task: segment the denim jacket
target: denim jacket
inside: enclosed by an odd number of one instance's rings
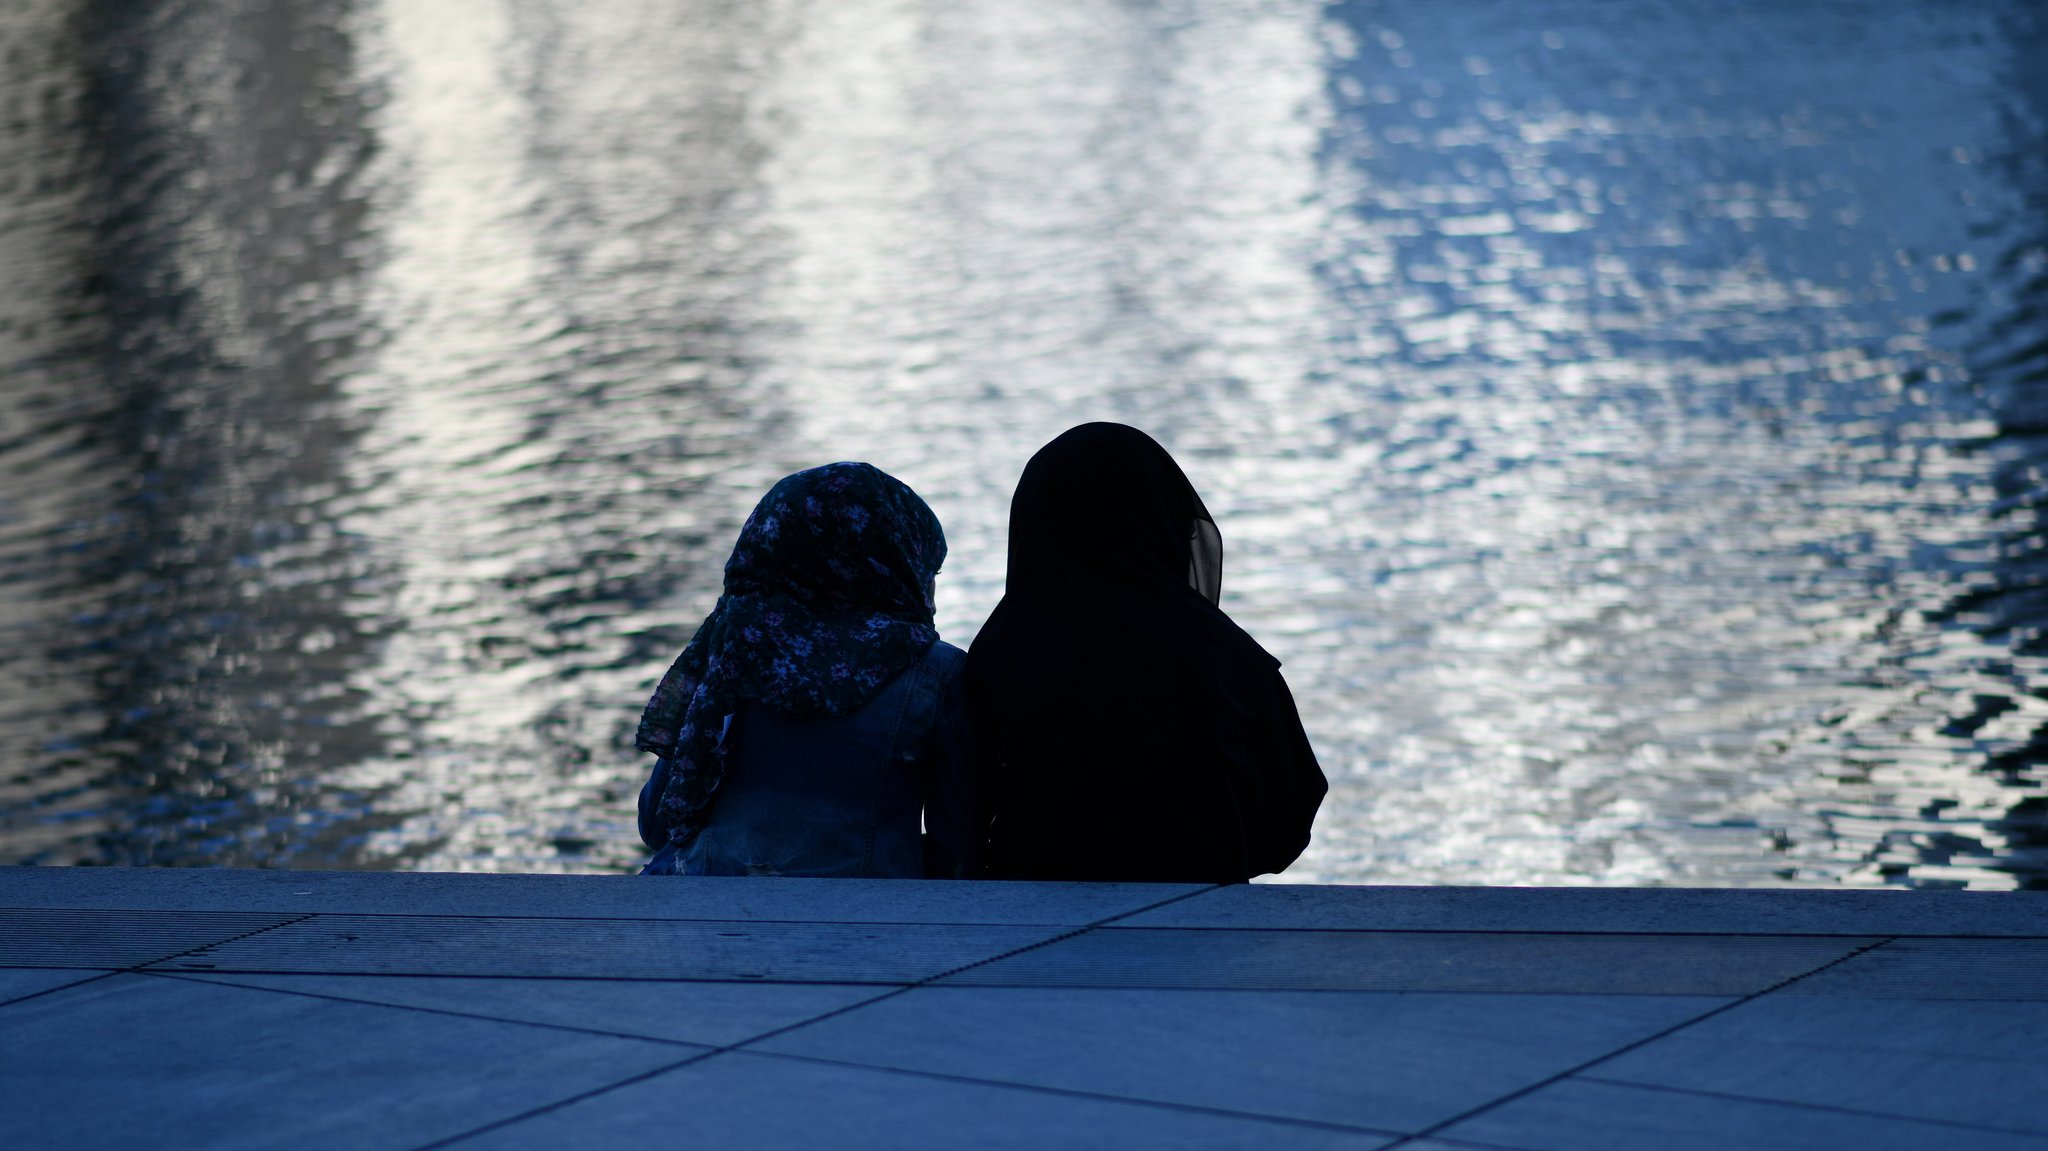
[[[728,718],[722,737],[729,764],[702,830],[680,847],[669,844],[655,813],[671,767],[668,759],[659,760],[639,799],[640,837],[657,852],[642,874],[876,877],[958,877],[979,866],[979,837],[970,796],[969,734],[962,676],[966,653],[940,640],[856,712],[836,717],[799,717],[750,704]]]

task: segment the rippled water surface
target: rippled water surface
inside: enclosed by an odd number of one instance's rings
[[[1000,594],[1008,488],[1035,446],[1084,418],[1136,422],[1173,448],[1219,518],[1227,544],[1225,607],[1281,658],[1334,788],[1295,879],[1447,882],[2048,884],[2048,537],[2041,519],[2048,413],[2048,13],[2028,0],[1186,2],[369,0],[316,4],[11,0],[0,27],[0,861],[604,870],[633,864],[631,728],[648,688],[709,606],[737,523],[773,478],[828,459],[865,458],[913,483],[946,522],[955,557],[940,582],[942,632],[965,644]]]

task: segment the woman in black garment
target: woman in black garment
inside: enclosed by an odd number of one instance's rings
[[[979,802],[989,815],[988,875],[1018,879],[1235,882],[1286,868],[1303,850],[1326,785],[1275,659],[1220,610],[1221,536],[1190,482],[1163,447],[1135,427],[1091,422],[1062,434],[1035,455],[1022,474],[1012,504],[1005,595],[970,649],[965,676],[977,747]]]

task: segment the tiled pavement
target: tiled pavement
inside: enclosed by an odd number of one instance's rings
[[[2048,1148],[2048,893],[1145,886],[0,868],[0,1148],[1016,1147],[1635,1148]]]

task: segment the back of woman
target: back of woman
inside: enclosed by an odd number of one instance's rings
[[[645,874],[908,877],[959,873],[972,851],[965,839],[966,710],[960,674],[965,654],[939,640],[932,624],[933,581],[946,553],[943,534],[929,508],[902,483],[865,464],[841,463],[797,473],[776,484],[750,516],[726,566],[724,595],[650,699],[635,742],[659,759],[640,799],[640,835],[656,852]]]
[[[1138,429],[1089,423],[1060,436],[1032,459],[1013,499],[1007,592],[969,652],[967,676],[989,827],[990,874],[1009,878],[1233,882],[1284,869],[1303,849],[1326,786],[1275,660],[1215,606],[1221,582],[1221,538],[1197,494],[1165,450]]]

